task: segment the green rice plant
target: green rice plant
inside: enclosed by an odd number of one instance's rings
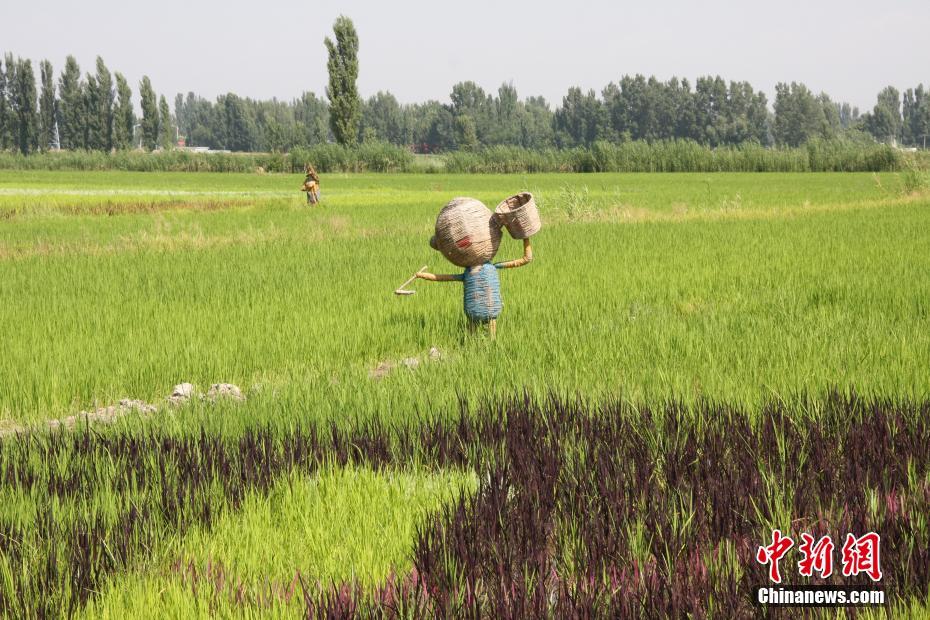
[[[902,192],[905,194],[918,194],[926,191],[930,186],[930,172],[921,169],[914,160],[908,160],[905,165],[901,173],[902,179]]]
[[[345,432],[313,423],[280,427],[259,424],[227,438],[191,424],[172,430],[154,421],[139,429],[91,430],[0,442],[0,472],[8,498],[15,492],[32,496],[29,503],[11,501],[0,521],[0,612],[27,617],[67,608],[72,615],[85,604],[106,617],[138,610],[139,601],[169,614],[177,608],[228,609],[230,613],[282,613],[303,601],[308,614],[352,608],[372,611],[400,604],[436,616],[484,609],[480,616],[512,615],[522,609],[564,615],[581,608],[606,617],[638,610],[664,615],[723,607],[748,617],[750,592],[765,570],[753,560],[752,542],[766,540],[752,506],[783,497],[763,481],[780,474],[789,493],[784,532],[865,529],[882,531],[884,566],[896,600],[918,598],[928,582],[926,530],[900,518],[907,514],[926,514],[927,494],[909,487],[916,466],[927,477],[926,463],[911,464],[928,450],[927,403],[833,393],[823,399],[767,404],[755,415],[732,405],[626,404],[616,400],[595,405],[551,397],[540,403],[525,396],[468,409],[449,422],[362,423]],[[872,479],[881,489],[889,509],[878,513],[867,506],[871,491],[855,482]],[[795,429],[795,423],[813,409],[821,411],[816,421]],[[20,510],[36,514],[34,522],[14,521]],[[795,461],[796,453],[814,444],[810,459]],[[327,575],[342,575],[343,582],[319,583]],[[361,584],[388,571],[383,584]],[[436,467],[453,476],[423,476]],[[662,437],[667,443],[641,441],[642,436]],[[727,548],[728,541],[736,543],[736,560]]]
[[[581,219],[593,212],[593,206],[590,202],[588,186],[584,185],[577,189],[573,186],[565,186],[561,188],[556,200],[567,216],[571,220]]]
[[[343,418],[345,411],[405,418],[435,399],[448,403],[464,388],[469,397],[518,389],[579,391],[592,396],[621,391],[631,398],[677,396],[688,400],[708,396],[758,403],[767,393],[789,395],[839,384],[917,396],[929,389],[920,361],[927,359],[927,254],[923,250],[928,213],[919,199],[900,198],[900,177],[885,174],[879,187],[869,175],[595,175],[571,183],[545,175],[472,177],[433,175],[324,177],[324,208],[309,210],[298,191],[300,176],[105,172],[0,174],[0,202],[17,214],[0,223],[0,321],[18,328],[2,332],[0,417],[20,423],[70,415],[131,397],[161,404],[173,385],[188,380],[204,389],[221,380],[271,394],[294,415]],[[505,275],[502,336],[493,347],[466,337],[458,292],[449,287],[420,285],[414,298],[396,299],[389,293],[420,264],[444,268],[428,244],[436,211],[450,196],[470,194],[492,205],[522,186],[536,188],[548,219],[535,245],[538,258],[529,269]],[[426,354],[434,346],[445,354],[442,362],[372,380],[368,374],[380,364]],[[275,416],[267,406],[246,405],[242,416]],[[505,239],[498,257],[520,254],[518,243]],[[157,207],[140,211],[132,205],[146,195]],[[235,206],[212,208],[209,201],[232,200]],[[583,217],[571,219],[559,214],[584,209]],[[177,199],[188,200],[192,208],[177,208]],[[739,210],[728,205],[739,195]]]
[[[384,574],[417,541],[400,498],[408,489],[433,509],[465,486],[515,514],[529,548],[489,536],[481,548],[469,548],[436,509],[434,549],[440,576],[453,586],[472,570],[459,557],[544,558],[513,577],[513,587],[532,593],[551,586],[544,566],[569,567],[565,588],[590,588],[602,578],[628,586],[693,566],[708,568],[707,584],[726,602],[739,595],[720,575],[737,574],[728,549],[705,544],[724,530],[755,539],[769,526],[844,519],[840,501],[813,492],[864,466],[868,483],[843,500],[887,529],[900,563],[897,576],[912,588],[924,582],[926,464],[900,447],[924,445],[915,409],[894,403],[930,395],[930,300],[927,196],[905,192],[901,174],[752,173],[634,174],[325,174],[323,207],[307,208],[295,174],[0,170],[0,262],[0,366],[0,589],[19,593],[34,616],[82,604],[105,589],[106,610],[175,609],[188,605],[210,614],[216,581],[241,573],[256,614],[294,612],[281,596],[297,597],[292,570],[303,556],[341,585],[303,600],[309,606],[367,599],[424,583],[410,574]],[[416,296],[396,299],[391,291],[419,265],[444,270],[428,243],[438,209],[452,196],[472,195],[490,205],[525,187],[545,205],[532,266],[503,276],[504,309],[496,342],[467,334],[459,289],[418,284]],[[127,396],[159,405],[155,415],[131,415],[69,434],[48,434],[47,421],[116,403]],[[666,145],[662,152],[631,144],[617,161],[653,166],[719,165],[689,145]],[[220,380],[240,385],[246,401],[167,406],[165,395],[182,380],[204,390]],[[329,509],[369,502],[386,521],[366,524]],[[469,421],[516,393],[528,399],[505,406],[507,424]],[[344,522],[348,529],[331,561],[322,557],[321,531],[333,535]],[[573,576],[598,556],[629,562],[581,579]],[[772,166],[810,165],[810,153],[765,153]],[[715,153],[727,165],[751,166],[753,156],[737,151]],[[318,506],[329,524],[315,528],[301,516],[305,505]],[[382,532],[388,555],[373,554],[364,528]],[[519,243],[505,237],[498,258],[520,254]],[[327,489],[307,483],[325,461]],[[466,605],[469,594],[451,587],[448,605]],[[534,409],[533,398],[552,398],[554,415]],[[902,443],[869,442],[873,436],[899,437],[917,433]],[[856,390],[876,398],[871,409],[852,397]],[[334,167],[352,164],[334,149]],[[836,386],[835,400],[814,398]],[[736,497],[734,484],[757,491]],[[715,508],[734,507],[714,521]]]
[[[292,615],[303,608],[303,588],[325,587],[332,583],[349,582],[371,588],[394,574],[405,574],[412,567],[412,546],[417,526],[426,515],[475,486],[474,476],[451,471],[439,475],[398,471],[380,473],[361,468],[327,469],[312,477],[296,474],[283,477],[268,494],[249,493],[236,513],[225,514],[209,528],[198,528],[182,538],[167,542],[159,553],[164,562],[148,569],[144,575],[132,574],[114,580],[86,610],[84,617],[101,619],[173,614],[178,609],[191,609],[193,616],[272,614]]]

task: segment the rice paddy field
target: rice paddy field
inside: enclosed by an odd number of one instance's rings
[[[930,610],[930,194],[927,180],[896,173],[549,174],[545,175],[324,174],[322,207],[306,206],[299,175],[262,174],[0,171],[0,617],[745,617],[798,615],[753,605],[753,587],[767,583],[767,568],[754,559],[775,528],[792,536],[879,532],[886,605],[857,615],[925,617]],[[501,273],[504,306],[495,340],[467,330],[460,283],[416,282],[413,296],[397,297],[392,291],[423,264],[439,274],[458,271],[428,246],[437,212],[453,196],[472,196],[491,206],[522,189],[535,193],[543,221],[530,266]],[[872,585],[867,576],[800,577],[794,550],[781,563],[788,584]],[[243,399],[207,397],[209,387],[235,383]],[[523,246],[505,235],[497,260],[519,257]],[[174,385],[193,383],[194,397],[169,404]],[[851,610],[807,609],[807,615],[850,615]]]

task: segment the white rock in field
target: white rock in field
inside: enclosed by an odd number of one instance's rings
[[[228,398],[239,401],[244,400],[244,397],[239,387],[233,384],[223,383],[219,383],[211,385],[211,386],[207,393],[207,398],[214,401],[221,398]]]
[[[182,383],[181,384],[175,385],[171,393],[166,400],[173,404],[180,404],[187,401],[194,396],[195,389],[192,383]]]
[[[439,349],[434,346],[429,351],[428,356],[431,361],[437,361],[441,359],[442,355]]]
[[[108,424],[133,411],[145,415],[156,413],[158,409],[156,406],[137,399],[124,398],[120,400],[118,404],[103,407],[90,411],[82,411],[75,415],[60,419],[49,420],[46,425],[53,430],[61,428],[72,429],[81,424],[94,423]]]
[[[137,399],[121,399],[119,405],[120,411],[116,413],[124,413],[130,410],[135,410],[143,414],[149,414],[157,412],[157,407]]]

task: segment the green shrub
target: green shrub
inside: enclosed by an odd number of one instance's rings
[[[490,147],[474,152],[454,152],[446,155],[446,171],[464,173],[593,172],[796,172],[819,171],[877,171],[898,170],[901,165],[901,154],[886,145],[854,143],[847,141],[817,141],[800,148],[767,148],[757,143],[711,148],[686,139],[654,142],[637,141],[617,143],[597,142],[590,148],[530,150],[518,147]]]
[[[925,172],[918,166],[916,161],[912,159],[907,161],[903,168],[901,175],[902,179],[902,193],[909,194],[922,192],[930,188],[930,173]]]
[[[441,156],[444,166],[416,166],[414,155],[404,148],[380,142],[364,143],[353,149],[333,143],[297,148],[288,153],[200,153],[172,150],[150,153],[131,151],[109,153],[82,151],[48,152],[27,156],[8,152],[0,153],[0,169],[248,172],[261,168],[268,172],[301,172],[306,162],[312,162],[320,172],[410,172],[497,173],[580,172],[747,172],[894,171],[903,168],[902,152],[885,145],[859,140],[813,141],[800,148],[768,148],[756,143],[711,148],[689,140],[670,140],[656,142],[634,141],[617,143],[597,142],[589,148],[557,149],[530,149],[514,146],[493,146],[474,151],[454,151]]]
[[[39,153],[25,156],[18,153],[0,152],[0,169],[33,170],[115,170],[145,172],[254,172],[260,168],[268,172],[302,172],[306,162],[312,162],[320,172],[402,172],[413,168],[413,155],[404,148],[382,143],[367,143],[353,149],[334,144],[323,144],[308,148],[298,148],[289,153],[201,153],[178,150],[171,150],[148,153],[140,151],[122,151],[107,153],[96,151],[68,151]]]

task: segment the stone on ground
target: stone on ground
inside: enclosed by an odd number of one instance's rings
[[[225,383],[212,384],[207,393],[207,399],[214,401],[223,398],[227,398],[239,401],[244,400],[244,397],[239,387],[233,384]]]
[[[171,393],[166,399],[172,404],[180,404],[189,400],[194,396],[195,390],[193,384],[185,382],[174,386]]]
[[[83,411],[76,415],[60,419],[49,420],[47,424],[48,428],[54,430],[61,428],[71,429],[80,424],[94,422],[108,424],[129,413],[134,411],[140,414],[147,415],[157,412],[157,407],[138,399],[125,398],[120,400],[118,404],[99,408],[92,411]]]

